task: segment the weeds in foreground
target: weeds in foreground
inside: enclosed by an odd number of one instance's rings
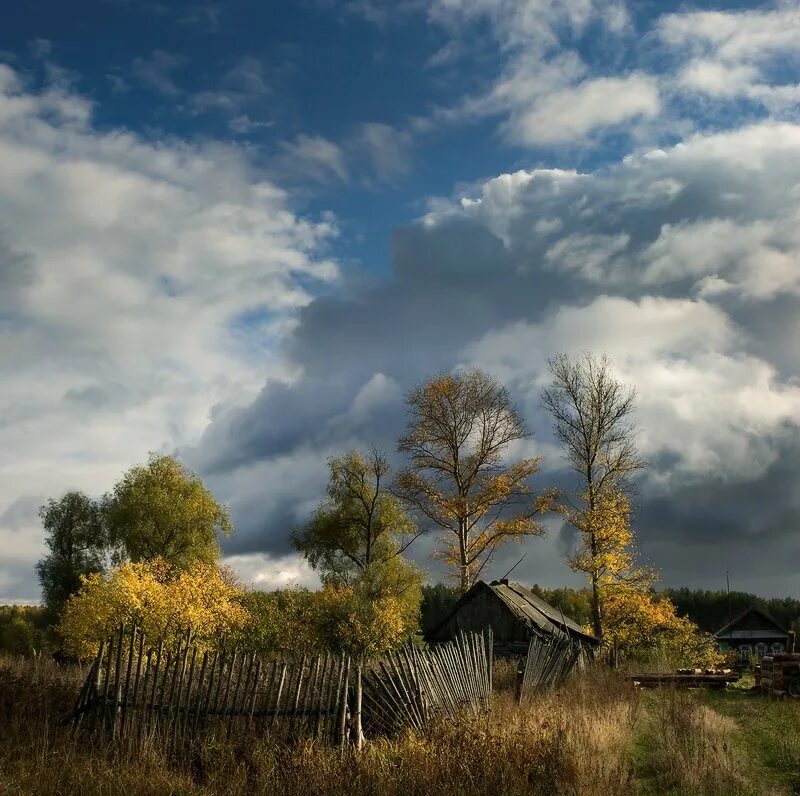
[[[728,716],[698,694],[651,692],[643,696],[616,674],[598,668],[577,675],[562,689],[538,697],[520,709],[508,687],[496,692],[491,715],[432,726],[426,734],[371,741],[362,751],[333,749],[313,742],[284,747],[254,736],[229,741],[201,738],[181,760],[170,759],[156,744],[145,744],[132,755],[84,738],[76,743],[56,721],[67,712],[81,683],[82,671],[58,668],[48,661],[24,662],[0,659],[0,792],[11,794],[224,794],[228,796],[257,792],[269,794],[411,796],[418,794],[598,794],[672,793],[701,794],[787,792],[759,790],[742,752],[741,720]],[[787,761],[798,751],[786,747]]]

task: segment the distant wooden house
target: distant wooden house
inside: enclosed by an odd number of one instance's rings
[[[428,642],[442,642],[451,640],[461,631],[479,631],[488,626],[492,627],[494,643],[494,654],[500,656],[516,656],[525,654],[532,635],[546,637],[563,632],[580,642],[587,652],[594,649],[600,641],[587,632],[573,620],[543,600],[529,589],[517,583],[502,580],[489,583],[478,581],[461,597],[448,615],[437,625],[424,635]]]
[[[752,606],[742,612],[714,634],[719,647],[722,651],[735,650],[740,660],[748,660],[752,654],[760,659],[765,655],[770,655],[785,651],[790,632],[781,626],[763,609]]]

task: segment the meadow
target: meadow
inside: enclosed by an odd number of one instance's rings
[[[340,750],[309,742],[285,747],[251,735],[231,741],[202,737],[182,759],[172,759],[154,744],[123,752],[86,738],[76,740],[58,722],[71,708],[84,673],[79,667],[59,667],[47,659],[30,660],[0,657],[0,792],[7,794],[242,794],[257,793],[313,796],[342,793],[381,796],[425,794],[605,794],[788,794],[800,791],[800,704],[770,699],[748,690],[749,680],[725,692],[635,691],[621,673],[598,668],[575,674],[562,688],[539,696],[531,705],[519,707],[513,698],[514,669],[500,664],[495,667],[495,693],[491,714],[433,726],[428,732],[368,742],[362,750]]]

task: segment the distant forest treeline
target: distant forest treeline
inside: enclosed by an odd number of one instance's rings
[[[675,589],[666,588],[659,592],[670,599],[676,607],[679,615],[687,616],[703,630],[714,633],[731,619],[750,606],[757,606],[763,609],[785,628],[795,627],[800,631],[800,600],[792,598],[763,598],[753,594],[735,591],[692,589],[684,587]],[[534,584],[531,589],[546,601],[583,625],[590,625],[589,593],[586,589],[558,588],[544,588]],[[423,587],[422,622],[423,631],[433,628],[446,616],[458,600],[458,589],[441,584]]]
[[[666,589],[660,591],[674,603],[679,614],[687,616],[703,630],[713,632],[719,630],[728,620],[747,608],[754,605],[766,610],[782,627],[793,627],[800,632],[800,600],[792,598],[762,598],[752,594],[735,591],[728,594],[723,591],[684,588]],[[0,653],[29,654],[35,650],[46,651],[55,644],[45,608],[37,606],[0,606]],[[534,585],[531,589],[546,601],[583,625],[588,625],[590,618],[588,590],[563,587],[550,589]],[[458,599],[458,589],[442,584],[423,586],[423,598],[421,608],[421,627],[424,632],[436,626],[450,611]]]

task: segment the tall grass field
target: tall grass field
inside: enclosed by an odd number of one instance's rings
[[[310,796],[333,794],[384,796],[499,794],[693,794],[788,794],[800,792],[800,704],[766,698],[743,685],[724,692],[635,690],[620,673],[597,668],[575,674],[566,685],[521,708],[514,702],[513,669],[500,663],[495,668],[495,694],[491,714],[432,727],[427,733],[368,742],[363,749],[342,751],[317,744],[277,745],[253,735],[229,741],[201,737],[188,753],[175,760],[152,744],[123,752],[106,743],[75,737],[58,722],[70,709],[86,672],[78,667],[60,667],[46,659],[30,660],[2,657],[0,667],[0,794],[225,794],[278,794]]]

